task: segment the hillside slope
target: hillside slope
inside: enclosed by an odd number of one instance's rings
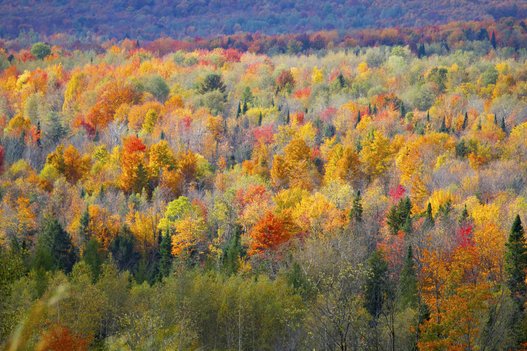
[[[0,37],[11,37],[32,30],[42,34],[61,32],[83,35],[90,33],[118,38],[129,37],[144,39],[151,39],[164,35],[168,35],[177,38],[202,36],[206,37],[239,32],[259,32],[271,34],[312,31],[331,29],[346,31],[357,28],[372,28],[402,26],[406,27],[445,23],[451,21],[495,19],[506,17],[526,17],[527,5],[525,1],[511,0],[499,2],[488,0],[433,1],[429,0],[377,0],[373,1],[359,0],[304,1],[294,0],[271,1],[267,0],[255,2],[232,0],[220,1],[216,0],[180,1],[157,0],[143,1],[75,1],[53,0],[49,1],[0,1],[0,11],[3,15],[0,24]]]

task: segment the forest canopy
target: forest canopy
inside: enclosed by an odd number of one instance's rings
[[[527,249],[524,226],[527,215],[527,27],[524,20],[505,18],[411,29],[362,30],[355,35],[330,32],[279,35],[241,34],[208,39],[107,40],[97,36],[85,41],[65,34],[22,36],[0,41],[0,345],[10,350],[313,350],[521,350],[526,347]]]

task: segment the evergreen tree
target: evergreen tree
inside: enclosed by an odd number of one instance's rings
[[[260,112],[259,115],[258,122],[258,126],[261,126],[262,125],[263,115],[262,117],[262,112]]]
[[[501,126],[500,126],[503,132],[507,134],[508,133],[505,121],[505,117],[502,117],[501,122]]]
[[[445,117],[443,117],[442,122],[440,127],[439,132],[444,133],[448,133],[449,130],[448,129],[446,126],[446,121]]]
[[[360,123],[361,119],[361,113],[359,109],[357,116],[357,118],[356,122],[355,127]]]
[[[339,73],[338,77],[337,75],[338,84],[341,89],[345,87],[346,84],[344,76],[343,77],[342,73]]]
[[[404,105],[405,104],[401,102],[400,107],[400,115],[401,119],[404,118],[405,118],[406,114],[406,110]]]
[[[243,104],[243,108],[242,110],[243,114],[247,114],[246,113],[248,110],[248,106],[246,101],[245,100]]]
[[[509,349],[521,349],[521,347],[527,339],[527,332],[524,327],[525,325],[525,305],[527,294],[526,278],[527,260],[527,245],[522,224],[518,214],[513,223],[506,246],[505,259],[505,270],[507,278],[507,285],[510,291],[511,296],[514,303],[514,308],[510,314],[510,319],[508,322],[508,330],[510,339],[515,344]]]
[[[425,47],[423,43],[421,43],[418,48],[418,50],[417,54],[418,58],[422,58],[422,57],[426,56],[426,54]]]
[[[527,265],[527,245],[521,220],[519,215],[517,215],[513,223],[506,247],[505,262],[505,269],[508,277],[507,284],[510,290],[512,296],[522,310],[527,293],[527,287],[525,282]]]
[[[241,107],[241,105],[239,101],[237,108],[236,118],[238,119],[242,112]]]
[[[363,211],[361,193],[362,192],[358,191],[357,192],[353,200],[352,208],[350,212],[350,219],[353,220],[358,223],[362,221],[362,217]]]
[[[368,267],[370,271],[370,274],[366,281],[365,292],[365,307],[366,309],[374,319],[377,319],[382,311],[385,302],[389,292],[388,273],[388,265],[381,251],[375,250],[368,260]]]
[[[135,272],[137,267],[138,262],[140,258],[139,253],[135,249],[135,239],[127,226],[123,226],[118,234],[115,238],[110,245],[109,250],[112,254],[113,259],[120,271],[127,270],[131,272]]]
[[[84,242],[88,240],[89,240],[90,236],[89,229],[89,223],[90,219],[88,209],[86,208],[83,212],[80,219],[80,224],[79,233],[80,239]]]
[[[238,270],[239,266],[239,259],[242,253],[241,238],[241,228],[237,227],[234,234],[231,238],[228,245],[225,250],[224,254],[223,263],[224,269],[227,275],[235,274]]]
[[[425,226],[428,227],[432,227],[435,225],[435,221],[433,217],[432,208],[431,204],[429,203],[428,203],[426,212],[425,217]]]
[[[290,123],[290,112],[288,109],[286,119],[286,125],[289,125]]]
[[[497,125],[498,125],[498,121],[497,116],[498,115],[494,114],[494,124]]]
[[[412,246],[408,246],[408,249],[404,264],[400,274],[398,292],[398,302],[401,309],[408,308],[406,307],[416,308],[418,304],[418,296],[417,277],[413,253]]]
[[[428,110],[427,112],[426,119],[427,123],[430,123],[430,115]]]
[[[391,230],[392,234],[397,234],[400,230],[411,231],[411,210],[412,206],[409,197],[405,197],[407,198],[400,200],[400,202],[392,207],[389,212],[387,218],[387,223]]]
[[[493,32],[491,38],[491,43],[492,47],[496,50],[497,46],[496,35],[495,37],[495,32]]]
[[[459,221],[460,224],[463,224],[467,222],[469,217],[469,215],[466,204],[465,204],[464,208],[461,214]]]
[[[65,232],[59,222],[55,219],[48,219],[44,224],[42,233],[38,239],[35,260],[35,264],[37,267],[41,267],[47,270],[55,270],[60,269],[67,273],[69,273],[76,261],[77,256],[69,234]]]
[[[103,261],[103,257],[101,257],[97,240],[91,239],[86,245],[83,255],[82,260],[87,264],[90,269],[92,276],[93,282],[97,281],[101,273],[101,269]]]
[[[161,236],[160,248],[159,249],[160,253],[159,270],[159,274],[161,278],[168,276],[171,272],[173,259],[172,250],[172,238],[170,234],[166,234]]]
[[[468,112],[465,112],[465,113],[462,126],[462,130],[465,130],[468,124]]]

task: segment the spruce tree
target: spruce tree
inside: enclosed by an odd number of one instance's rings
[[[103,260],[99,251],[99,245],[96,239],[91,239],[86,245],[84,250],[82,259],[88,266],[91,272],[93,282],[97,281],[101,273],[101,269]]]
[[[507,275],[507,284],[514,300],[518,303],[519,307],[523,310],[523,307],[527,293],[527,287],[525,282],[527,265],[527,245],[521,220],[519,215],[517,215],[514,220],[508,240],[506,244],[505,263],[505,268]]]
[[[226,249],[225,250],[223,262],[224,269],[227,275],[236,274],[238,270],[239,266],[239,258],[242,253],[241,238],[241,230],[238,226],[232,236]]]
[[[356,222],[362,222],[362,217],[363,211],[361,193],[360,191],[357,191],[353,201],[352,208],[350,212],[350,219]]]
[[[161,239],[159,251],[160,255],[159,266],[159,274],[161,278],[165,277],[169,275],[171,271],[173,259],[172,252],[172,240],[171,235],[167,233],[167,234],[161,236]]]
[[[433,217],[432,208],[431,204],[429,203],[428,203],[426,212],[425,217],[425,225],[428,227],[432,227],[435,225],[435,221]]]
[[[355,126],[355,127],[360,123],[361,119],[361,114],[359,109],[357,116],[357,120]]]
[[[507,134],[508,133],[505,121],[505,117],[502,117],[501,122],[501,126],[500,126],[503,132]]]
[[[403,267],[400,274],[398,292],[398,303],[400,308],[402,309],[410,307],[412,308],[416,308],[418,304],[418,297],[417,278],[414,259],[413,253],[412,246],[410,245],[407,252]]]
[[[241,112],[241,105],[239,101],[237,108],[236,118],[238,119],[241,114],[242,110]]]
[[[263,115],[262,117],[262,112],[260,112],[259,115],[258,122],[258,126],[261,126],[262,125]]]
[[[465,130],[468,124],[468,114],[466,111],[464,117],[462,127],[463,130]]]
[[[366,281],[365,294],[365,308],[375,320],[378,318],[382,311],[384,304],[389,293],[388,270],[388,265],[381,251],[377,250],[373,252],[368,261],[368,267],[370,271],[370,274]]]
[[[463,224],[467,222],[469,217],[469,215],[466,204],[465,204],[464,208],[461,214],[459,221],[460,224]]]
[[[495,32],[493,32],[491,38],[491,43],[492,47],[496,50],[497,46],[496,35],[495,37]]]
[[[443,117],[442,122],[440,127],[439,132],[444,133],[448,133],[448,130],[446,126],[446,121],[445,117]]]
[[[67,273],[69,273],[76,261],[77,256],[69,234],[65,232],[59,222],[55,219],[48,219],[44,224],[43,230],[38,240],[35,258],[35,265],[48,270],[55,270],[60,269]]]

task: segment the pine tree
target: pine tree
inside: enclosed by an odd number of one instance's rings
[[[505,121],[505,117],[502,117],[501,122],[501,128],[503,132],[507,134],[508,133]]]
[[[362,217],[363,211],[361,193],[362,192],[358,191],[357,192],[354,198],[352,208],[350,212],[350,219],[353,220],[358,223],[358,222],[362,222]]]
[[[433,217],[432,208],[431,204],[429,203],[428,203],[426,212],[425,217],[425,225],[428,227],[432,227],[435,225],[435,221]]]
[[[417,52],[418,58],[422,58],[422,57],[426,56],[426,54],[425,47],[423,43],[421,43],[418,48],[418,54]]]
[[[357,118],[356,122],[355,127],[360,123],[361,119],[361,114],[359,109],[357,116]]]
[[[405,118],[406,114],[406,110],[404,104],[404,103],[401,102],[400,107],[400,115],[401,119]]]
[[[446,126],[446,121],[445,117],[443,117],[442,122],[440,127],[439,132],[444,133],[448,133],[448,130]]]
[[[258,122],[258,126],[261,126],[262,125],[263,115],[262,117],[262,112],[260,112],[259,115]]]
[[[400,230],[411,231],[411,210],[412,206],[409,196],[404,199],[400,200],[400,202],[392,207],[389,212],[387,218],[387,223],[391,230],[391,234],[397,234]]]
[[[519,215],[517,215],[513,223],[506,247],[505,262],[505,269],[508,277],[507,284],[513,298],[519,305],[522,310],[527,294],[527,286],[525,282],[527,265],[527,245],[521,220]]]
[[[521,349],[520,346],[524,344],[527,339],[527,332],[524,327],[525,325],[525,305],[527,294],[526,278],[527,260],[527,243],[524,234],[524,230],[519,215],[517,215],[513,223],[506,246],[505,259],[505,270],[507,278],[507,283],[515,308],[511,311],[508,323],[508,331],[510,339],[515,344],[509,349]]]
[[[242,112],[241,109],[241,105],[239,101],[237,108],[236,118],[238,119]]]
[[[225,250],[223,262],[224,269],[227,275],[235,274],[238,270],[239,266],[239,259],[242,253],[241,238],[241,228],[237,227],[234,234],[230,240],[228,245]]]
[[[498,125],[498,121],[497,116],[498,115],[494,114],[494,124],[497,125]]]
[[[416,308],[418,304],[418,295],[417,278],[414,259],[412,247],[413,246],[409,245],[407,253],[403,267],[400,274],[398,292],[398,302],[401,309],[410,307],[412,308]]]
[[[373,252],[368,261],[368,267],[370,271],[370,274],[366,281],[365,294],[365,308],[375,320],[378,318],[382,311],[384,304],[389,292],[388,271],[388,266],[383,254],[381,251],[377,250]]]
[[[55,270],[60,269],[67,273],[71,272],[71,270],[76,261],[77,256],[69,234],[65,232],[59,222],[55,219],[49,219],[45,222],[43,230],[38,240],[37,244],[35,264],[47,270]]]
[[[465,204],[464,208],[461,214],[459,221],[460,224],[466,223],[468,221],[469,215],[466,204]]]
[[[128,227],[124,225],[117,236],[110,245],[109,250],[112,254],[112,256],[118,268],[122,271],[127,270],[131,272],[135,272],[139,261],[140,257],[139,253],[135,249],[135,237],[131,233]]]
[[[82,260],[87,264],[91,271],[92,277],[93,282],[96,282],[100,276],[103,259],[99,251],[99,247],[98,243],[95,239],[91,239],[86,245],[84,250]]]
[[[290,112],[288,109],[286,119],[286,124],[289,125],[290,123]]]
[[[428,110],[427,112],[426,119],[427,123],[430,123],[430,115]]]
[[[494,49],[495,51],[497,47],[496,35],[495,37],[495,32],[493,32],[491,36],[491,44]]]
[[[84,242],[90,239],[89,227],[89,223],[90,219],[89,213],[87,207],[82,214],[80,220],[80,227],[79,229],[80,239]]]
[[[173,259],[172,252],[172,238],[170,234],[161,235],[161,239],[159,251],[160,255],[159,266],[159,274],[161,278],[165,277],[169,275],[171,271]]]
[[[243,114],[247,114],[246,113],[248,110],[248,106],[246,101],[244,101],[242,110]]]
[[[465,112],[465,113],[462,126],[462,130],[465,130],[468,124],[468,112]]]

